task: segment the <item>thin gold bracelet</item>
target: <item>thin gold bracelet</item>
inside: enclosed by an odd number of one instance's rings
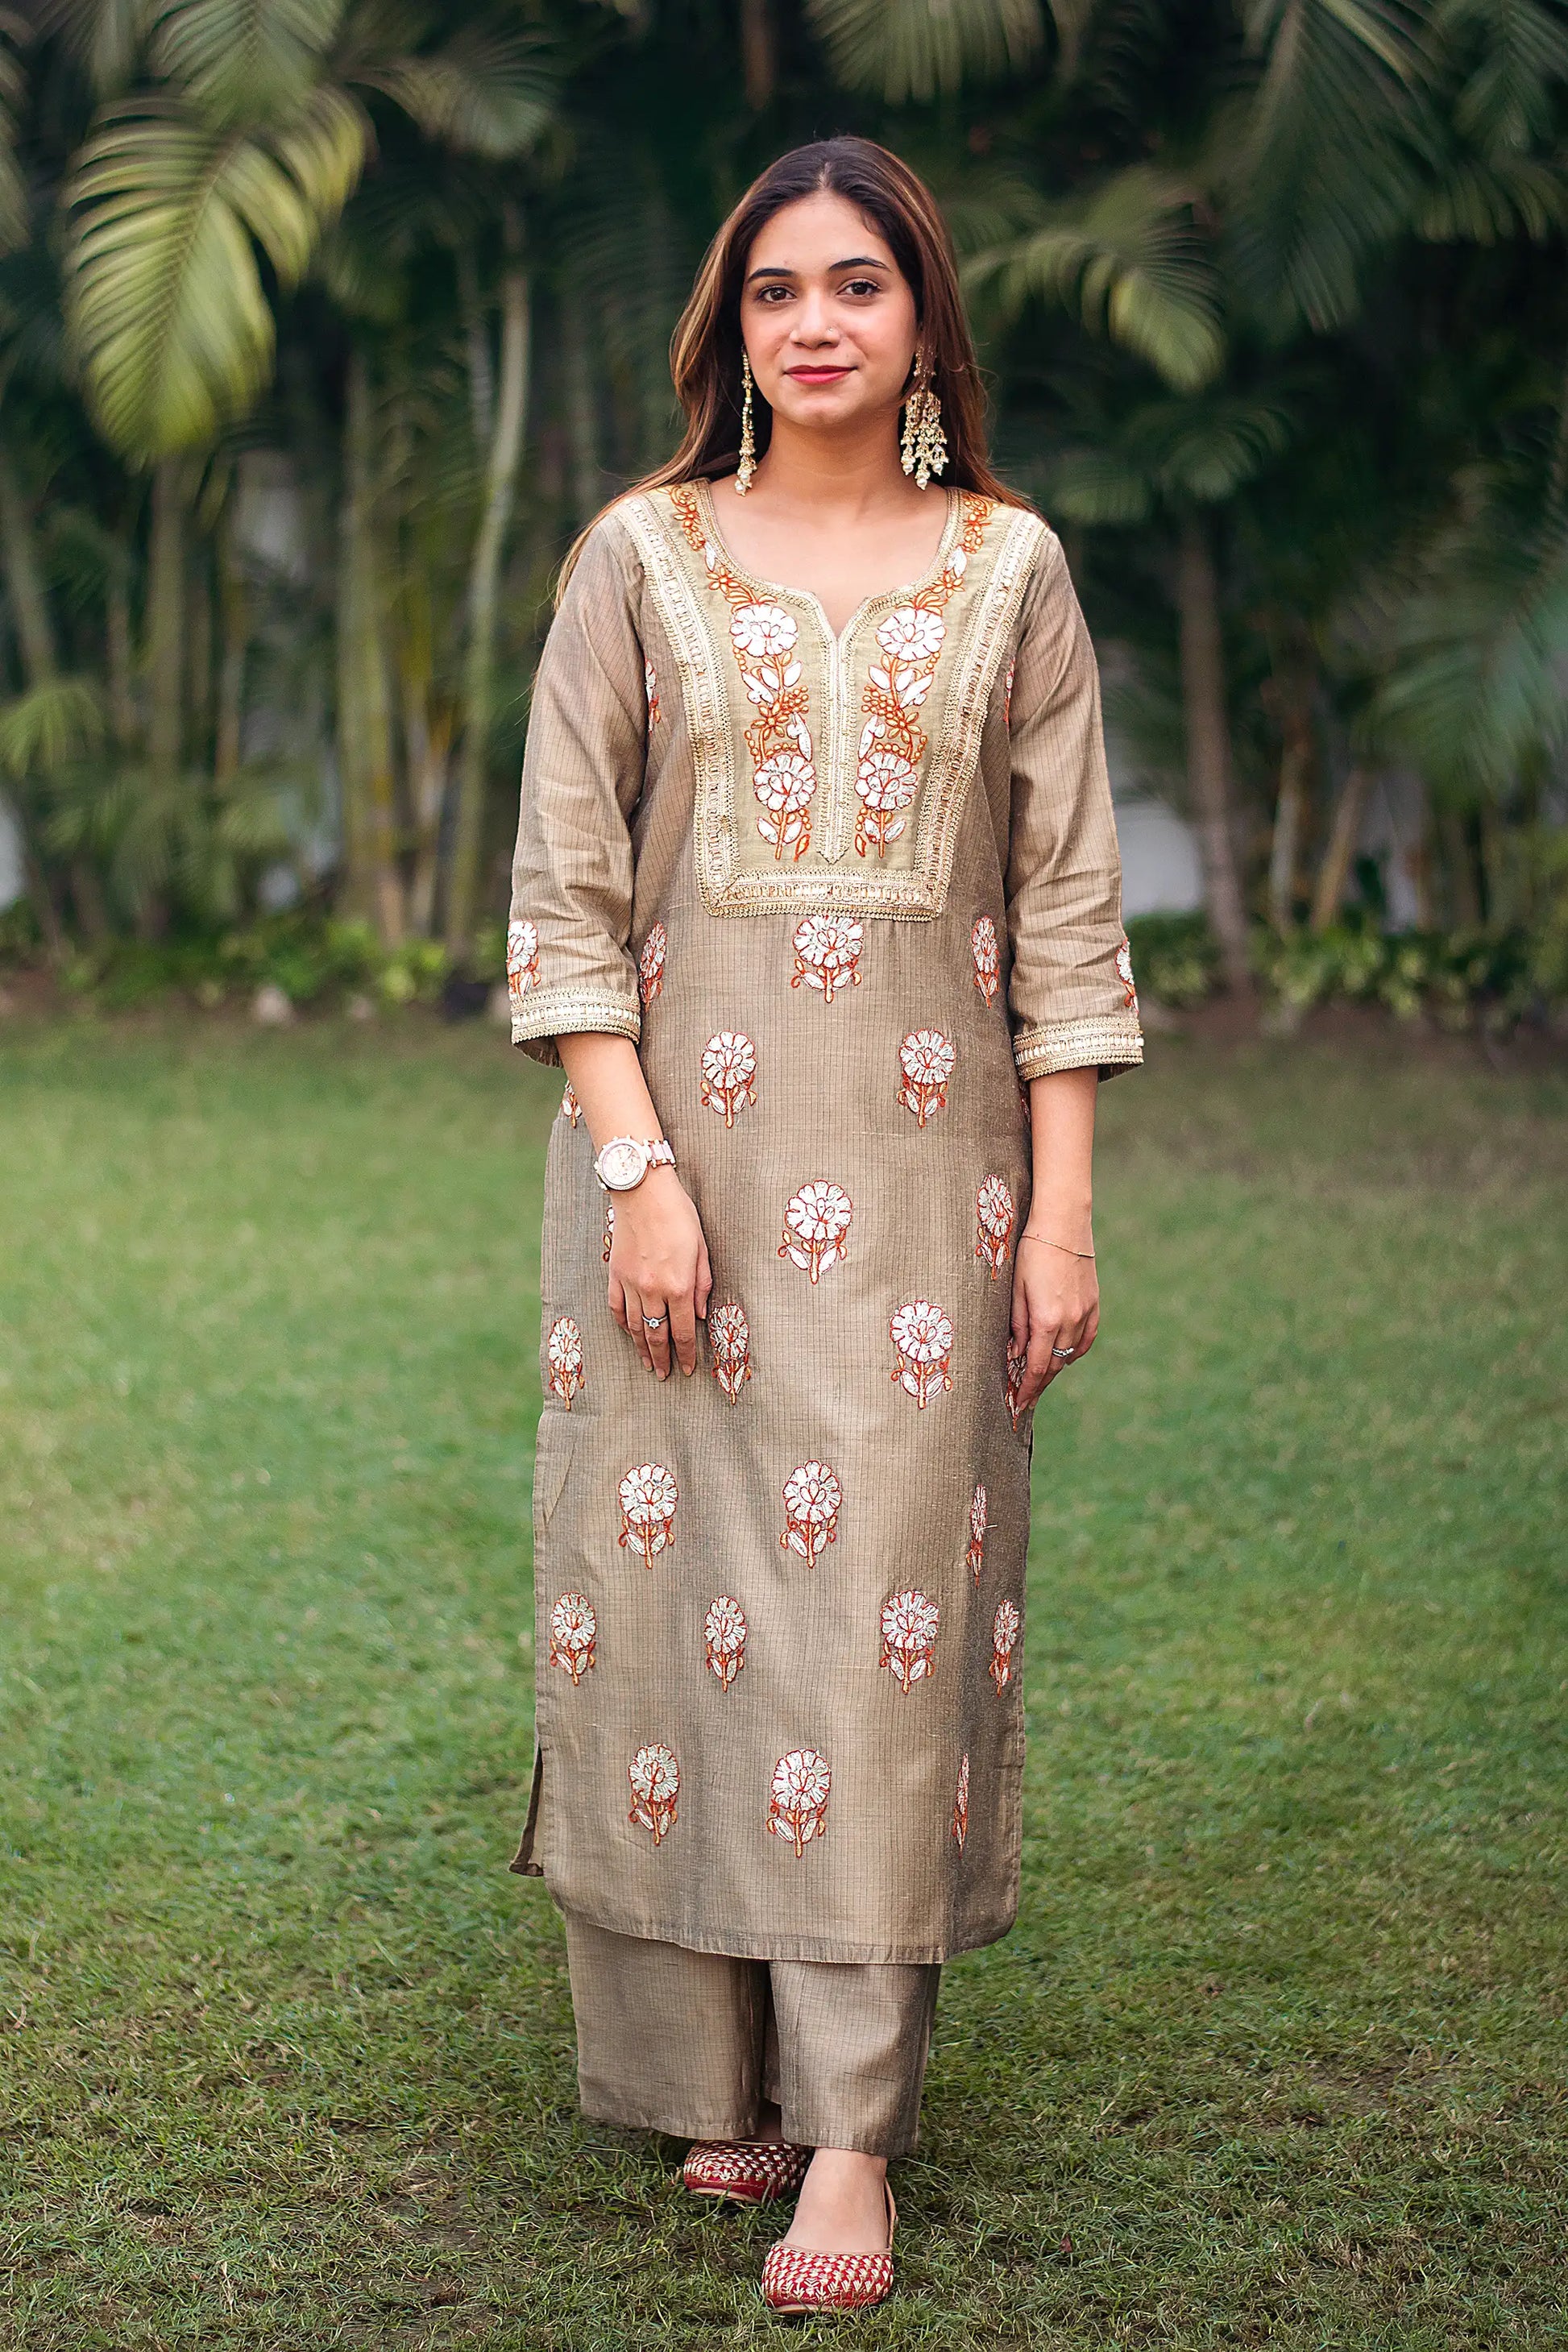
[[[1094,1260],[1096,1255],[1094,1251],[1077,1251],[1026,1227],[1020,1237],[1038,1240],[1046,1245],[1054,1247],[1081,1259]]]

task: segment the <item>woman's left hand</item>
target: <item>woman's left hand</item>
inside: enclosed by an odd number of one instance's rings
[[[1026,1360],[1017,1391],[1019,1413],[1034,1403],[1058,1374],[1081,1360],[1094,1342],[1100,1321],[1099,1290],[1094,1260],[1077,1256],[1026,1234],[1017,1244],[1012,1294],[1011,1356]]]

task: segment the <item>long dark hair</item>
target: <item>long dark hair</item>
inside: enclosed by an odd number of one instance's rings
[[[1030,503],[998,479],[989,465],[984,425],[984,400],[949,231],[928,188],[899,157],[876,142],[847,134],[805,145],[781,156],[753,183],[720,227],[708,250],[671,341],[671,375],[687,419],[686,432],[672,456],[622,496],[733,472],[739,457],[742,400],[740,299],[746,264],[758,233],[781,209],[821,191],[836,194],[858,208],[880,231],[913,295],[921,343],[941,405],[949,458],[943,478],[952,485],[1016,507]],[[759,457],[771,437],[772,409],[757,395],[754,431]],[[563,585],[586,532],[572,547],[561,572]]]

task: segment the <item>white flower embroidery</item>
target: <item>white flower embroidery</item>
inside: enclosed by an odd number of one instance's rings
[[[798,634],[798,624],[786,610],[772,603],[742,604],[731,612],[731,636],[738,655],[777,659],[786,655],[795,647]]]
[[[832,916],[809,916],[797,924],[792,937],[795,960],[790,986],[806,986],[823,993],[825,1003],[831,1003],[835,993],[845,986],[860,984],[858,963],[865,930],[859,919]]]
[[[818,782],[813,761],[798,752],[781,752],[758,763],[753,779],[753,790],[761,809],[757,826],[763,839],[773,844],[775,858],[781,858],[788,847],[797,859],[808,846],[810,835],[808,813]]]
[[[800,1748],[780,1757],[773,1775],[767,1824],[772,1834],[792,1839],[797,1859],[803,1854],[805,1844],[825,1833],[826,1807],[831,1785],[831,1772],[826,1758],[815,1748]]]
[[[891,1594],[884,1603],[880,1614],[881,1647],[879,1664],[894,1674],[903,1693],[909,1695],[915,1682],[926,1678],[933,1670],[935,1643],[940,1619],[940,1608],[921,1591],[910,1589]]]
[[[797,1466],[784,1482],[784,1528],[779,1543],[802,1557],[808,1568],[814,1568],[820,1551],[837,1540],[838,1515],[842,1505],[842,1487],[835,1472],[826,1464],[811,1460]]]
[[[657,921],[647,935],[638,961],[639,992],[645,1006],[661,992],[668,946],[668,936],[665,925]]]
[[[994,919],[984,913],[976,920],[972,930],[972,949],[975,984],[987,1006],[994,1001],[999,984],[999,957],[997,935]]]
[[[903,814],[914,800],[919,780],[917,769],[899,752],[889,750],[870,750],[859,759],[855,789],[860,804],[857,816],[855,841],[858,853],[865,856],[873,846],[879,856],[884,855],[888,845],[906,830]]]
[[[952,1833],[962,1857],[966,1840],[968,1824],[970,1773],[970,1755],[965,1751],[961,1759],[957,1779],[952,1820]]]
[[[890,1317],[889,1328],[896,1359],[891,1377],[924,1409],[933,1391],[951,1390],[953,1384],[951,1361],[953,1335],[952,1322],[941,1307],[921,1297],[900,1305]]]
[[[976,1241],[974,1255],[987,1265],[992,1280],[995,1279],[1009,1255],[1010,1240],[1016,1220],[1016,1207],[1009,1187],[998,1174],[984,1179],[976,1193]]]
[[[722,1689],[727,1692],[744,1664],[749,1629],[747,1620],[738,1601],[729,1596],[719,1596],[710,1602],[704,1619],[705,1664],[714,1673]]]
[[[584,1357],[581,1330],[574,1318],[563,1317],[555,1319],[549,1331],[546,1346],[549,1388],[561,1397],[567,1411],[571,1409],[572,1401],[584,1385]]]
[[[946,635],[945,624],[939,614],[913,605],[900,606],[881,623],[877,632],[878,643],[889,662],[915,663],[928,661],[939,655]]]
[[[539,939],[536,926],[527,919],[514,919],[508,924],[506,970],[509,992],[513,1003],[518,1002],[528,989],[539,985]]]
[[[1004,1600],[999,1604],[994,1615],[993,1632],[993,1656],[989,1671],[999,1694],[1011,1678],[1013,1654],[1021,1626],[1020,1612],[1011,1600]]]
[[[567,1672],[574,1688],[595,1665],[597,1624],[595,1612],[589,1600],[580,1592],[569,1591],[561,1596],[552,1610],[549,1624],[549,1662]]]
[[[645,685],[648,730],[650,733],[658,723],[661,715],[656,671],[652,663],[645,658]]]
[[[955,1065],[955,1050],[950,1040],[938,1030],[929,1029],[907,1034],[899,1050],[902,1079],[898,1100],[917,1118],[917,1124],[922,1128],[936,1111],[946,1106],[946,1088]]]
[[[678,1486],[673,1473],[664,1465],[648,1463],[638,1465],[621,1477],[617,1489],[623,1521],[617,1539],[620,1546],[637,1551],[650,1570],[655,1557],[674,1542],[673,1526],[678,1504]]]
[[[847,1192],[837,1183],[817,1180],[800,1187],[786,1204],[783,1240],[776,1255],[788,1258],[816,1284],[823,1274],[847,1256],[847,1238],[853,1216],[853,1203]]]
[[[986,1489],[983,1482],[977,1482],[973,1490],[970,1510],[970,1535],[966,1553],[966,1560],[973,1572],[975,1582],[979,1582],[983,1571],[984,1541],[988,1522],[988,1501]]]
[[[628,1819],[633,1824],[648,1830],[657,1847],[676,1823],[680,1777],[678,1759],[666,1744],[656,1742],[639,1748],[627,1769],[633,1801]]]
[[[561,1113],[566,1116],[570,1124],[574,1129],[579,1124],[582,1116],[581,1106],[569,1081],[564,1087],[560,1107]]]
[[[1124,988],[1124,1008],[1137,1013],[1138,1004],[1129,940],[1124,936],[1116,951],[1115,961],[1116,970]]]
[[[726,1127],[731,1129],[741,1110],[755,1103],[756,1052],[752,1040],[743,1033],[721,1032],[710,1037],[701,1053],[701,1103],[723,1117]]]
[[[749,1320],[742,1304],[731,1300],[710,1308],[707,1324],[714,1376],[731,1405],[736,1402],[744,1383],[752,1379]]]

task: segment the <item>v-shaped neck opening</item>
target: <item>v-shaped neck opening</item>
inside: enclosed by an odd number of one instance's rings
[[[727,544],[714,511],[711,480],[700,476],[694,480],[705,527],[731,574],[763,598],[805,604],[815,612],[829,646],[840,652],[869,614],[885,605],[889,609],[912,600],[941,578],[962,529],[963,492],[946,488],[947,516],[936,552],[925,572],[913,580],[868,596],[854,609],[841,630],[835,631],[820,598],[813,590],[764,579],[739,562]]]

